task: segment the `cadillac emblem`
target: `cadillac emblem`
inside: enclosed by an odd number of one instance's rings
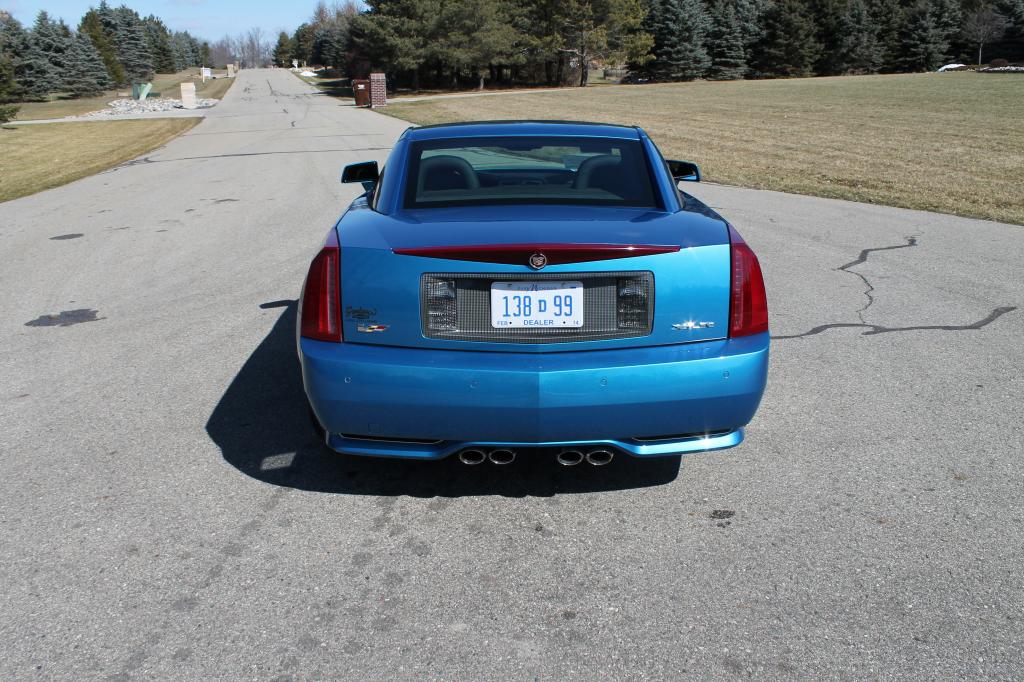
[[[538,270],[542,269],[547,265],[548,259],[543,253],[535,253],[530,256],[528,263],[533,270]]]

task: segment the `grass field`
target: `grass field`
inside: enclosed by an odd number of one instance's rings
[[[159,147],[200,122],[200,118],[170,118],[166,119],[131,120],[10,126],[0,130],[0,203],[64,184],[109,168]]]
[[[440,99],[392,105],[380,111],[421,125],[462,120],[535,119],[586,120],[643,126],[667,157],[699,162],[707,181],[904,207],[1024,224],[1024,76],[951,73],[603,87],[487,97]]]
[[[131,88],[108,91],[101,96],[77,99],[64,99],[57,97],[45,102],[30,102],[17,104],[21,108],[15,120],[29,120],[59,118],[78,115],[93,111],[105,109],[109,101],[118,97],[118,93],[130,97]],[[176,99],[180,98],[180,84],[199,74],[199,68],[191,68],[175,74],[157,74],[154,78],[152,92],[160,92],[162,96]],[[235,79],[221,77],[202,83],[200,79],[195,79],[197,98],[221,99]]]

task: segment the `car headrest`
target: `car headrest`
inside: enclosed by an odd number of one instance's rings
[[[621,160],[618,156],[607,154],[603,155],[592,156],[581,163],[576,173],[573,184],[574,189],[585,189],[596,186],[601,189],[608,189],[605,179],[609,173],[614,173]]]
[[[475,189],[480,186],[479,179],[473,167],[463,158],[451,155],[438,155],[421,159],[418,175],[418,192],[454,189]]]

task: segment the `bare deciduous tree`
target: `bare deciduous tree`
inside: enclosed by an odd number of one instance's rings
[[[970,42],[978,44],[978,66],[982,64],[982,50],[984,45],[1002,37],[1008,25],[1008,21],[1005,17],[989,8],[985,8],[968,15],[965,20],[962,29],[964,35]]]
[[[237,60],[238,56],[234,48],[233,41],[229,36],[226,36],[210,45],[210,59],[211,65],[221,68]]]

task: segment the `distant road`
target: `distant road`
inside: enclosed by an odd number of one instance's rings
[[[733,221],[760,256],[767,278],[775,342],[765,403],[741,448],[659,464],[618,461],[601,469],[558,470],[548,461],[505,468],[347,460],[325,454],[309,431],[294,352],[295,302],[310,256],[357,190],[337,182],[344,163],[384,158],[407,123],[330,100],[284,70],[247,71],[199,126],[147,157],[63,187],[0,205],[0,457],[0,601],[0,678],[127,679],[605,679],[901,677],[1023,677],[1024,423],[1024,228],[912,211],[700,184],[692,191]]]

